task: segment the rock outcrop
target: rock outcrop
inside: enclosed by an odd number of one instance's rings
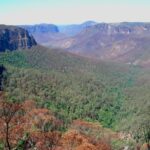
[[[0,92],[2,89],[2,82],[4,77],[3,74],[6,70],[6,68],[2,65],[0,65]],[[1,92],[0,94],[1,96]]]
[[[37,45],[36,41],[35,40],[32,35],[29,34],[26,30],[19,27],[14,26],[0,25],[0,52],[2,52],[6,50],[8,50],[12,51],[18,49],[26,49],[30,48],[35,45]]]
[[[44,34],[42,33],[49,33],[47,32],[51,33],[55,33],[59,32],[58,27],[56,25],[50,24],[39,24],[35,25],[23,25],[19,27],[26,29],[30,34],[31,32],[32,36],[33,34],[38,33]]]

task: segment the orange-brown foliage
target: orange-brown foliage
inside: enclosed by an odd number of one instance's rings
[[[8,102],[3,99],[1,99],[0,102],[0,139],[1,137],[0,141],[1,139],[5,144],[7,148],[8,149],[10,150],[12,145],[14,144],[12,143],[17,143],[18,139],[20,139],[20,136],[19,136],[22,130],[22,128],[19,128],[20,119],[16,119],[16,118],[20,118],[20,114],[18,113],[21,109],[23,107],[19,104],[14,104],[10,102]],[[18,132],[17,133],[18,134],[13,134],[17,132],[16,131],[16,129],[20,131]]]
[[[75,130],[70,130],[64,134],[61,139],[61,148],[58,149],[62,150],[60,149],[65,150],[111,150],[111,148],[107,142],[100,140],[102,141],[97,141],[83,134],[82,134]]]
[[[30,100],[23,103],[22,106],[18,104],[9,103],[9,102],[0,101],[1,116],[0,117],[0,140],[4,141],[5,143],[6,131],[6,124],[8,121],[9,125],[8,135],[9,137],[9,143],[13,148],[16,144],[17,146],[18,141],[22,139],[24,137],[25,133],[29,133],[29,136],[31,133],[30,139],[33,139],[30,141],[34,141],[34,144],[40,149],[46,150],[46,149],[50,148],[58,142],[60,137],[60,133],[58,132],[50,132],[50,130],[58,129],[56,128],[61,124],[59,120],[55,118],[51,112],[48,109],[36,108],[35,102]],[[16,114],[18,110],[22,110],[21,113]],[[45,125],[47,130],[45,132]]]
[[[30,135],[29,142],[35,145],[36,148],[40,150],[51,150],[58,146],[59,145],[59,141],[61,137],[61,133],[56,131],[52,132],[44,132],[46,133],[42,132],[32,132]]]
[[[63,134],[57,131],[57,130],[62,124],[62,122],[57,119],[50,110],[43,108],[37,108],[35,102],[31,100],[29,100],[22,103],[22,105],[18,104],[14,104],[7,102],[0,101],[0,109],[6,111],[8,115],[4,114],[1,116],[0,121],[0,140],[3,140],[5,143],[5,138],[6,132],[5,127],[5,122],[6,122],[10,121],[9,136],[9,141],[11,145],[11,147],[15,148],[19,140],[24,138],[25,133],[28,133],[29,135],[26,140],[25,144],[26,150],[35,148],[38,150],[111,150],[110,146],[109,145],[106,141],[105,139],[97,138],[96,139],[96,134],[102,130],[102,127],[95,123],[90,123],[85,121],[79,120],[75,120],[72,124],[70,129],[62,135]],[[20,113],[17,113],[18,110],[21,110]],[[86,131],[90,132],[90,134],[86,133]]]
[[[25,112],[28,112],[35,108],[36,108],[36,104],[34,100],[26,100],[22,105],[23,108]]]
[[[81,145],[76,148],[76,150],[98,150],[95,146],[89,143],[85,143]]]
[[[108,141],[102,140],[100,142],[99,140],[96,144],[96,148],[99,150],[111,150],[111,146],[106,142]]]
[[[78,146],[84,144],[82,143],[87,143],[88,141],[88,139],[87,138],[76,131],[74,130],[70,130],[64,134],[61,141],[63,146],[64,147],[69,149],[72,148],[76,148]]]
[[[103,139],[104,141],[104,139],[108,142],[112,139],[119,139],[119,134],[115,132],[114,132],[111,130],[103,127],[98,123],[89,122],[81,120],[77,119],[79,120],[74,120],[71,125],[71,129],[74,129],[84,134],[86,134],[86,135],[91,137],[92,138],[97,137],[97,140]]]
[[[31,128],[34,128],[44,131],[47,129],[45,129],[48,124],[50,129],[50,130],[54,130],[58,128],[61,124],[61,122],[53,116],[53,115],[48,109],[42,108],[34,108],[34,109],[26,114],[26,117],[28,121],[28,124],[32,125],[31,126]]]
[[[139,150],[149,150],[150,148],[150,144],[146,143],[144,143],[141,147],[141,149]]]

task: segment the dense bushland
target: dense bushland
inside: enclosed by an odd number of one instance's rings
[[[149,110],[150,106],[148,97],[150,96],[148,89],[150,80],[148,75],[149,71],[143,69],[138,67],[106,62],[102,62],[90,60],[67,53],[67,54],[59,50],[51,50],[40,47],[36,47],[31,50],[22,51],[6,52],[0,54],[0,64],[4,65],[6,69],[5,73],[3,75],[2,85],[6,93],[6,97],[9,101],[21,103],[28,99],[33,99],[36,103],[37,107],[53,111],[54,116],[58,118],[62,124],[59,130],[62,131],[66,131],[74,119],[83,119],[87,121],[100,122],[105,127],[111,128],[114,130],[123,131],[127,132],[139,142],[143,143],[145,140],[145,136],[143,133],[143,128],[149,129],[143,125],[149,124]]]

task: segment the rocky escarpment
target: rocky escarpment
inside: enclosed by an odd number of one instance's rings
[[[24,25],[18,26],[25,29],[34,36],[35,40],[40,44],[44,46],[53,46],[54,43],[59,46],[60,45],[56,42],[67,38],[70,37],[74,36],[81,32],[83,30],[87,28],[96,24],[97,23],[92,21],[88,21],[81,24],[62,25],[46,24],[42,24],[28,25]]]
[[[69,52],[84,56],[89,57],[93,59],[97,59],[121,62],[129,64],[146,66],[150,66],[150,23],[130,22],[125,22],[121,23],[100,23],[86,28],[79,33],[74,36],[58,40],[53,40],[49,39],[49,44],[46,45],[50,47],[55,47],[64,49]],[[42,44],[40,41],[38,42]]]
[[[30,48],[35,45],[37,45],[37,44],[32,35],[29,34],[26,30],[19,27],[14,26],[0,25],[0,50],[1,52],[6,50],[10,50],[12,51],[18,49],[25,49]]]
[[[56,25],[50,24],[39,24],[35,25],[23,25],[19,27],[26,29],[29,33],[33,34],[38,33],[45,33],[50,32],[51,33],[55,33],[59,32],[58,27]]]

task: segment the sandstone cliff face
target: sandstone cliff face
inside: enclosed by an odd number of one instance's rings
[[[24,29],[18,27],[12,26],[0,25],[0,50],[1,52],[6,50],[10,50],[12,51],[18,49],[26,49],[30,48],[35,45],[37,45],[37,44],[32,35],[29,35],[28,31],[27,31]]]
[[[35,25],[23,25],[19,27],[26,29],[29,33],[33,34],[37,33],[41,33],[41,34],[49,32],[51,33],[55,33],[59,32],[59,30],[57,26],[52,24],[39,24]]]

